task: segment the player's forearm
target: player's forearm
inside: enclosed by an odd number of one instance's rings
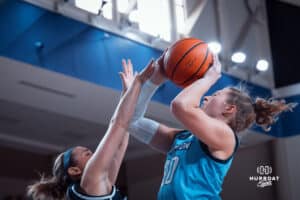
[[[153,120],[144,117],[145,112],[152,97],[158,87],[159,86],[154,84],[149,80],[147,81],[146,81],[142,87],[142,90],[139,96],[134,114],[131,121],[129,126],[129,130],[130,134],[134,136],[137,139],[144,143],[149,144],[153,136],[157,130],[159,126],[159,123]]]
[[[215,80],[208,78],[203,78],[196,81],[184,89],[173,99],[172,104],[172,108],[176,107],[198,107],[201,99],[204,94],[208,91],[215,82]]]
[[[120,101],[114,114],[111,122],[116,124],[125,128],[127,128],[134,112],[135,110],[137,99],[138,99],[141,88],[141,82],[136,78],[131,86],[128,90],[123,96]]]
[[[156,91],[158,87],[159,86],[155,84],[151,81],[149,80],[145,82],[142,87],[138,99],[132,121],[134,121],[144,116],[145,114],[152,97]]]
[[[114,184],[115,184],[119,171],[120,168],[126,152],[128,144],[129,138],[129,132],[125,133],[121,143],[119,146],[119,148],[116,153],[112,162],[112,164],[110,168],[109,175],[109,179],[113,185]]]

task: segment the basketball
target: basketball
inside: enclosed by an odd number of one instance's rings
[[[164,57],[164,68],[166,76],[177,85],[181,87],[185,87],[189,85],[198,79],[203,77],[206,72],[211,65],[213,61],[213,57],[211,52],[209,51],[207,43],[203,41],[196,38],[186,38],[177,41],[170,47],[168,49]]]

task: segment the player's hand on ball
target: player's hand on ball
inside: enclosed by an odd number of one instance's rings
[[[154,66],[155,64],[155,68],[152,78],[151,76],[151,80],[154,84],[159,85],[163,83],[163,82],[167,80],[167,78],[164,71],[164,58],[165,54],[167,51],[167,49],[166,49],[159,58],[155,61]]]
[[[214,54],[213,57],[213,63],[212,65],[205,74],[204,78],[214,79],[212,80],[217,81],[221,76],[222,67],[218,57],[217,54]]]
[[[154,61],[152,58],[150,61],[144,69],[139,73],[138,73],[136,78],[138,78],[136,79],[140,81],[139,82],[143,84],[146,81],[151,77],[155,70],[155,66]]]

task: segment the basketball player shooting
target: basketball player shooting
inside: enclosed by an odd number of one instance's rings
[[[169,127],[151,119],[144,117],[146,110],[151,98],[159,86],[167,80],[164,70],[166,66],[164,66],[164,53],[157,61],[155,65],[155,70],[150,79],[143,84],[132,120],[129,127],[129,133],[142,142],[149,145],[155,149],[166,154],[166,159],[164,169],[164,174],[158,195],[158,200],[184,200],[207,199],[221,199],[220,194],[224,179],[230,167],[236,151],[239,145],[239,141],[238,136],[240,132],[248,128],[254,123],[261,126],[267,130],[274,121],[274,118],[283,111],[291,110],[294,104],[285,104],[284,101],[276,100],[271,101],[260,98],[253,99],[245,92],[233,87],[226,87],[221,90],[217,91],[211,96],[203,96],[217,81],[221,76],[221,65],[217,56],[213,55],[213,63],[204,76],[184,88],[172,101],[170,107],[172,113],[182,124],[187,129],[185,130]],[[123,62],[123,67],[129,71],[133,71],[131,62]],[[199,108],[199,102],[203,97],[203,102]]]

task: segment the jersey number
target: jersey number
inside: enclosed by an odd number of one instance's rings
[[[162,185],[171,183],[176,169],[178,165],[179,161],[179,157],[177,156],[176,156],[171,159],[172,160],[167,160],[164,168],[164,176],[162,182],[161,186]]]

